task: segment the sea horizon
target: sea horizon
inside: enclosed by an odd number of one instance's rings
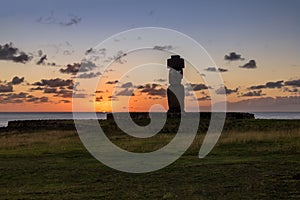
[[[9,121],[28,120],[69,120],[73,119],[73,112],[0,112],[0,127],[5,127],[7,126]],[[255,119],[289,119],[291,120],[296,119],[300,119],[300,112],[243,112],[245,113],[249,113],[254,114]],[[96,112],[97,116],[97,119],[106,119],[106,115],[110,113],[111,112]],[[76,113],[89,114],[86,116],[82,116],[83,119],[91,119],[90,114],[93,112],[78,112]]]

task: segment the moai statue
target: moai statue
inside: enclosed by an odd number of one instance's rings
[[[167,91],[168,103],[169,108],[168,113],[179,113],[184,112],[184,88],[182,84],[181,85],[181,81],[183,77],[183,68],[185,67],[184,63],[184,59],[180,58],[180,56],[178,55],[172,55],[170,59],[167,60],[167,66],[170,70],[169,71],[169,84],[170,84]]]

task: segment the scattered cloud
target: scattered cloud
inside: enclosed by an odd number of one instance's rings
[[[300,87],[300,79],[296,79],[298,80],[294,80],[286,81],[284,84],[287,86]]]
[[[156,82],[162,83],[167,81],[167,79],[160,78],[158,79],[154,79],[155,83]]]
[[[89,60],[91,60],[95,62],[96,61],[100,59],[101,58],[103,58],[103,60],[106,56],[106,52],[107,52],[106,48],[97,49],[91,48],[89,48],[89,49],[85,51],[85,55],[88,55],[89,56]],[[110,62],[112,60],[106,60],[106,62]]]
[[[117,63],[122,64],[126,63],[126,60],[124,60],[124,57],[127,56],[127,53],[126,53],[122,51],[118,51],[118,52],[115,56],[109,57],[104,61],[107,62],[111,62],[113,61]]]
[[[59,103],[71,103],[71,101],[70,100],[62,99],[64,100],[60,100]]]
[[[51,11],[49,16],[45,17],[39,17],[37,20],[38,23],[47,24],[52,24],[56,23],[56,20],[54,16],[54,11]]]
[[[250,60],[249,62],[239,67],[242,68],[249,69],[253,69],[257,68],[256,61],[254,60]]]
[[[198,101],[202,101],[211,100],[211,97],[209,96],[205,96],[203,97],[197,98]]]
[[[42,57],[43,53],[43,51],[42,50],[38,50],[38,52],[37,52],[39,57]]]
[[[209,88],[209,87],[204,84],[200,83],[201,84],[191,84],[192,89],[195,91],[205,90]]]
[[[28,89],[31,91],[40,91],[44,90],[44,88],[39,86],[37,87]]]
[[[46,17],[39,17],[37,20],[38,23],[45,24],[55,24],[59,25],[63,27],[66,27],[79,24],[81,22],[82,18],[75,15],[69,15],[65,20],[57,19],[54,14],[54,11],[51,11],[50,15]]]
[[[101,72],[93,73],[95,72],[92,72],[88,73],[84,73],[77,76],[77,78],[88,79],[97,77],[101,75]]]
[[[70,18],[63,22],[59,22],[60,25],[63,26],[67,26],[65,27],[69,26],[76,25],[80,23],[82,19],[82,18],[75,15],[71,15],[73,16],[70,16]]]
[[[247,89],[251,90],[262,89],[263,89],[267,86],[263,85],[257,85],[255,86],[251,86]]]
[[[37,97],[32,95],[28,95],[28,93],[21,92],[19,93],[13,93],[2,95],[0,97],[0,103],[2,104],[15,103],[13,104],[18,103],[30,102],[33,103],[44,103],[49,102],[49,101],[48,97]]]
[[[116,96],[135,96],[134,91],[134,89],[133,89],[126,88],[116,93]]]
[[[245,59],[241,57],[241,55],[234,52],[230,52],[232,53],[229,53],[229,55],[225,55],[224,58],[225,60],[232,61],[236,61],[241,60],[241,61]]]
[[[218,94],[224,94],[228,95],[238,92],[238,88],[234,89],[230,89],[225,86],[224,88],[222,87],[218,89],[215,91],[217,95]]]
[[[123,84],[119,87],[124,88],[133,88],[134,87],[132,83],[133,82],[127,82]]]
[[[44,61],[47,60],[47,55],[45,55],[41,57],[36,64],[39,65],[44,64]]]
[[[96,97],[95,101],[98,102],[102,102],[103,101],[103,97],[101,95],[100,97]]]
[[[300,92],[300,90],[297,88],[291,88],[293,89],[288,88],[284,88],[283,92],[287,92],[296,93]]]
[[[204,71],[215,72],[227,72],[228,70],[229,69],[219,68],[213,67],[209,67],[203,70],[206,70]]]
[[[115,84],[119,82],[118,80],[113,80],[115,81],[107,81],[106,84],[111,84],[109,85]]]
[[[100,90],[98,90],[94,93],[104,93],[104,91]]]
[[[159,46],[161,45],[157,45],[153,47],[154,50],[158,50],[163,51],[173,50],[175,48],[171,45],[167,45]]]
[[[0,87],[0,93],[14,92],[13,91],[13,86],[10,84],[4,84],[6,85],[1,84]]]
[[[57,93],[57,88],[44,88],[44,93]]]
[[[228,102],[227,105],[228,110],[232,111],[247,112],[265,112],[269,111],[276,112],[291,112],[300,111],[300,107],[297,105],[300,105],[300,96],[288,96],[282,97],[278,96],[280,97],[263,97],[247,99],[241,101],[235,102]]]
[[[14,62],[21,63],[25,63],[31,60],[32,57],[21,51],[18,48],[14,47],[12,43],[11,43],[3,45],[0,45],[0,60],[12,61]]]
[[[113,96],[108,96],[108,100],[111,101],[118,101],[119,99],[117,97]]]
[[[85,55],[87,55],[93,52],[93,48],[89,48],[91,49],[86,50]]]
[[[285,81],[281,80],[280,81],[270,82],[265,83],[267,84],[261,85],[257,85],[249,87],[248,89],[252,90],[261,89],[270,89],[279,88],[283,87],[283,82]]]
[[[167,90],[163,88],[159,85],[154,83],[150,84],[149,84],[138,86],[138,88],[141,93],[146,93],[148,95],[154,96],[158,96],[165,97],[167,94]]]
[[[266,95],[262,93],[262,90],[257,90],[259,91],[252,91],[245,93],[240,96],[245,97],[252,97],[257,96],[255,97],[260,96],[264,96]]]
[[[73,64],[69,64],[65,67],[67,68],[61,68],[59,71],[62,73],[76,75],[79,71],[81,65],[79,63],[75,63]]]
[[[63,80],[65,79],[56,78],[54,79],[43,79],[39,82],[36,82],[32,84],[35,86],[41,86],[58,87],[69,86],[73,86],[73,81],[71,79]]]
[[[281,80],[282,81],[271,82],[267,82],[265,86],[267,87],[265,88],[281,88],[283,85],[283,81]]]
[[[12,80],[12,82],[11,80],[12,85],[16,85],[20,84],[24,82],[24,77],[20,78],[17,76],[15,76]]]

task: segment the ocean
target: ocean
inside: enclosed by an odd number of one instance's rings
[[[8,121],[25,120],[46,120],[53,119],[51,120],[60,119],[73,119],[73,113],[71,112],[57,112],[59,113],[53,112],[23,112],[25,113],[19,112],[0,112],[0,127],[6,127],[8,123]],[[97,119],[106,119],[106,114],[104,113],[97,113]],[[81,113],[82,119],[91,119],[87,116],[90,116],[87,112],[85,117],[85,113]]]
[[[0,127],[4,127],[8,125],[8,121],[23,120],[33,120],[62,119],[73,119],[73,113],[71,112],[61,112],[57,113],[53,112],[32,112],[34,113],[28,112],[24,113],[8,112],[0,112]],[[253,112],[253,115],[254,113],[256,119],[300,119],[300,112]],[[104,113],[97,113],[97,118],[100,119],[106,119],[106,114]],[[84,116],[84,112],[82,115],[82,119],[88,119],[90,118]],[[88,114],[88,112],[86,116],[90,116]]]

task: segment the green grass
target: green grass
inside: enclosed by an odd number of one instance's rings
[[[24,132],[17,134],[8,134],[0,136],[0,199],[148,199],[300,199],[300,135],[299,122],[259,121],[250,121],[251,127],[245,128],[249,123],[240,122],[240,126],[235,127],[227,125],[218,143],[211,153],[203,159],[198,159],[198,152],[204,135],[199,133],[188,151],[179,159],[169,166],[158,171],[144,174],[128,174],[111,169],[97,161],[89,154],[81,143],[75,131],[56,131],[50,130],[44,131]],[[135,152],[147,152],[157,149],[166,144],[175,136],[169,133],[162,133],[155,137],[143,140],[137,140],[122,134],[111,134],[109,136],[114,143],[123,148]],[[271,130],[268,126],[279,127],[283,127]],[[290,122],[290,129],[285,125]],[[257,130],[260,126],[262,131]]]

